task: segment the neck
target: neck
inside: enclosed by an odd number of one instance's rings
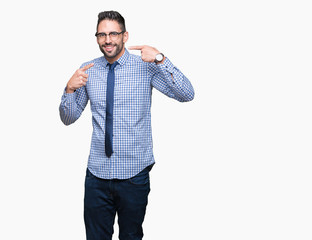
[[[116,56],[111,58],[109,58],[105,56],[105,57],[109,64],[110,63],[111,64],[118,60],[124,53],[125,52],[125,48],[123,47],[122,51]]]

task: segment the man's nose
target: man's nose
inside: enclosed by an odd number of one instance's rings
[[[105,43],[110,43],[111,41],[111,39],[109,35],[106,35],[105,39]]]

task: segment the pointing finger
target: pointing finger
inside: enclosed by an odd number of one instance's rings
[[[127,49],[131,50],[141,50],[145,47],[143,46],[132,46]]]
[[[91,63],[81,68],[82,71],[85,71],[91,68],[94,64],[95,63]]]

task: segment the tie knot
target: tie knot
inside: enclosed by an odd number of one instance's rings
[[[107,64],[109,65],[109,69],[112,70],[115,68],[118,63],[116,60],[113,64],[109,64],[111,63]]]

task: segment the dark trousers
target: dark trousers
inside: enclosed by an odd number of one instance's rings
[[[95,177],[88,169],[86,174],[85,185],[84,212],[84,217],[86,230],[87,240],[111,240],[113,233],[113,227],[116,214],[118,215],[119,235],[119,240],[141,240],[143,237],[143,231],[142,226],[148,201],[148,195],[150,191],[150,187],[149,174],[150,168],[147,168],[132,178],[125,180],[119,180],[115,179],[111,180],[106,180]]]

